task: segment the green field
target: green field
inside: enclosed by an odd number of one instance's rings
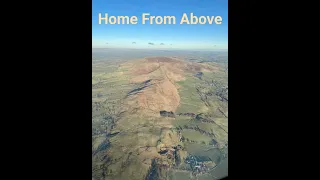
[[[196,85],[201,82],[200,80],[190,75],[185,77],[187,78],[183,81],[180,81],[176,83],[180,86],[182,87],[177,90],[179,90],[180,100],[180,104],[176,112],[178,113],[182,112],[181,113],[191,112],[198,113],[205,112],[207,109],[199,97],[199,96],[196,92]]]

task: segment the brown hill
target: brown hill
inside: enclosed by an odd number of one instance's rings
[[[174,82],[184,80],[185,73],[195,73],[200,71],[204,72],[208,71],[212,71],[216,70],[212,67],[203,64],[186,62],[180,59],[168,57],[151,57],[124,64],[123,66],[127,67],[129,76],[131,77],[130,82],[133,83],[143,83],[149,80],[150,86],[144,88],[138,93],[133,96],[129,96],[128,100],[132,102],[137,102],[132,107],[139,108],[145,110],[145,109],[153,111],[158,112],[162,110],[172,111],[174,112],[177,108],[180,102],[180,98],[177,89],[180,87]]]

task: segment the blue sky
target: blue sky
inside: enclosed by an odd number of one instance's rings
[[[201,50],[228,49],[228,0],[92,0],[92,47],[126,48],[157,49],[197,49]],[[180,24],[179,22],[184,12],[188,14],[192,13],[196,16],[222,16],[222,24],[207,24],[203,25],[199,24],[194,25]],[[98,18],[99,13],[103,14],[107,13],[111,16],[138,16],[138,24],[135,25],[131,24],[98,24]],[[175,16],[177,24],[163,24],[159,25],[155,24],[142,24],[142,13],[148,13],[152,16]],[[154,45],[149,45],[148,42],[156,44]],[[131,43],[136,41],[136,44]],[[165,45],[160,45],[161,42]]]

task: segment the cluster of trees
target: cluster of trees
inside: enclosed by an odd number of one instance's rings
[[[216,93],[215,91],[215,95],[219,98],[220,101],[225,102],[225,101],[228,102],[228,88],[227,86],[225,87],[221,87],[217,88]]]
[[[173,117],[174,119],[175,115],[173,112],[163,111],[165,110],[161,111],[160,110],[160,115],[164,117]]]
[[[201,129],[196,125],[197,126],[192,126],[184,125],[183,127],[179,126],[175,128],[178,130],[179,132],[179,130],[188,129],[194,130],[199,132],[204,135],[212,137],[215,137],[215,133],[214,135],[212,128],[211,131],[212,132],[208,132]],[[182,138],[183,140],[183,135]]]
[[[195,117],[197,115],[193,113],[179,113],[178,116],[186,116]]]

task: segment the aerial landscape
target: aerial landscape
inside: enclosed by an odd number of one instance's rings
[[[92,79],[92,180],[181,180],[196,179],[200,180],[221,179],[228,176],[228,59],[227,36],[227,15],[223,16],[225,25],[219,27],[211,25],[198,29],[193,26],[184,30],[179,25],[163,28],[158,25],[96,26],[97,18],[97,12],[108,11],[127,4],[131,9],[159,13],[152,5],[144,5],[141,10],[139,4],[133,4],[110,0],[106,1],[109,5],[102,6],[100,0],[93,0]],[[213,0],[207,3],[213,3],[220,8],[220,15],[227,14],[227,1]],[[193,12],[203,12],[210,5],[205,3],[194,8]],[[164,2],[173,3],[165,0],[155,6],[164,6]],[[186,6],[178,12],[186,11],[190,6]],[[118,12],[112,10],[114,15]],[[133,13],[126,10],[127,14]],[[126,26],[127,30],[121,30]]]

